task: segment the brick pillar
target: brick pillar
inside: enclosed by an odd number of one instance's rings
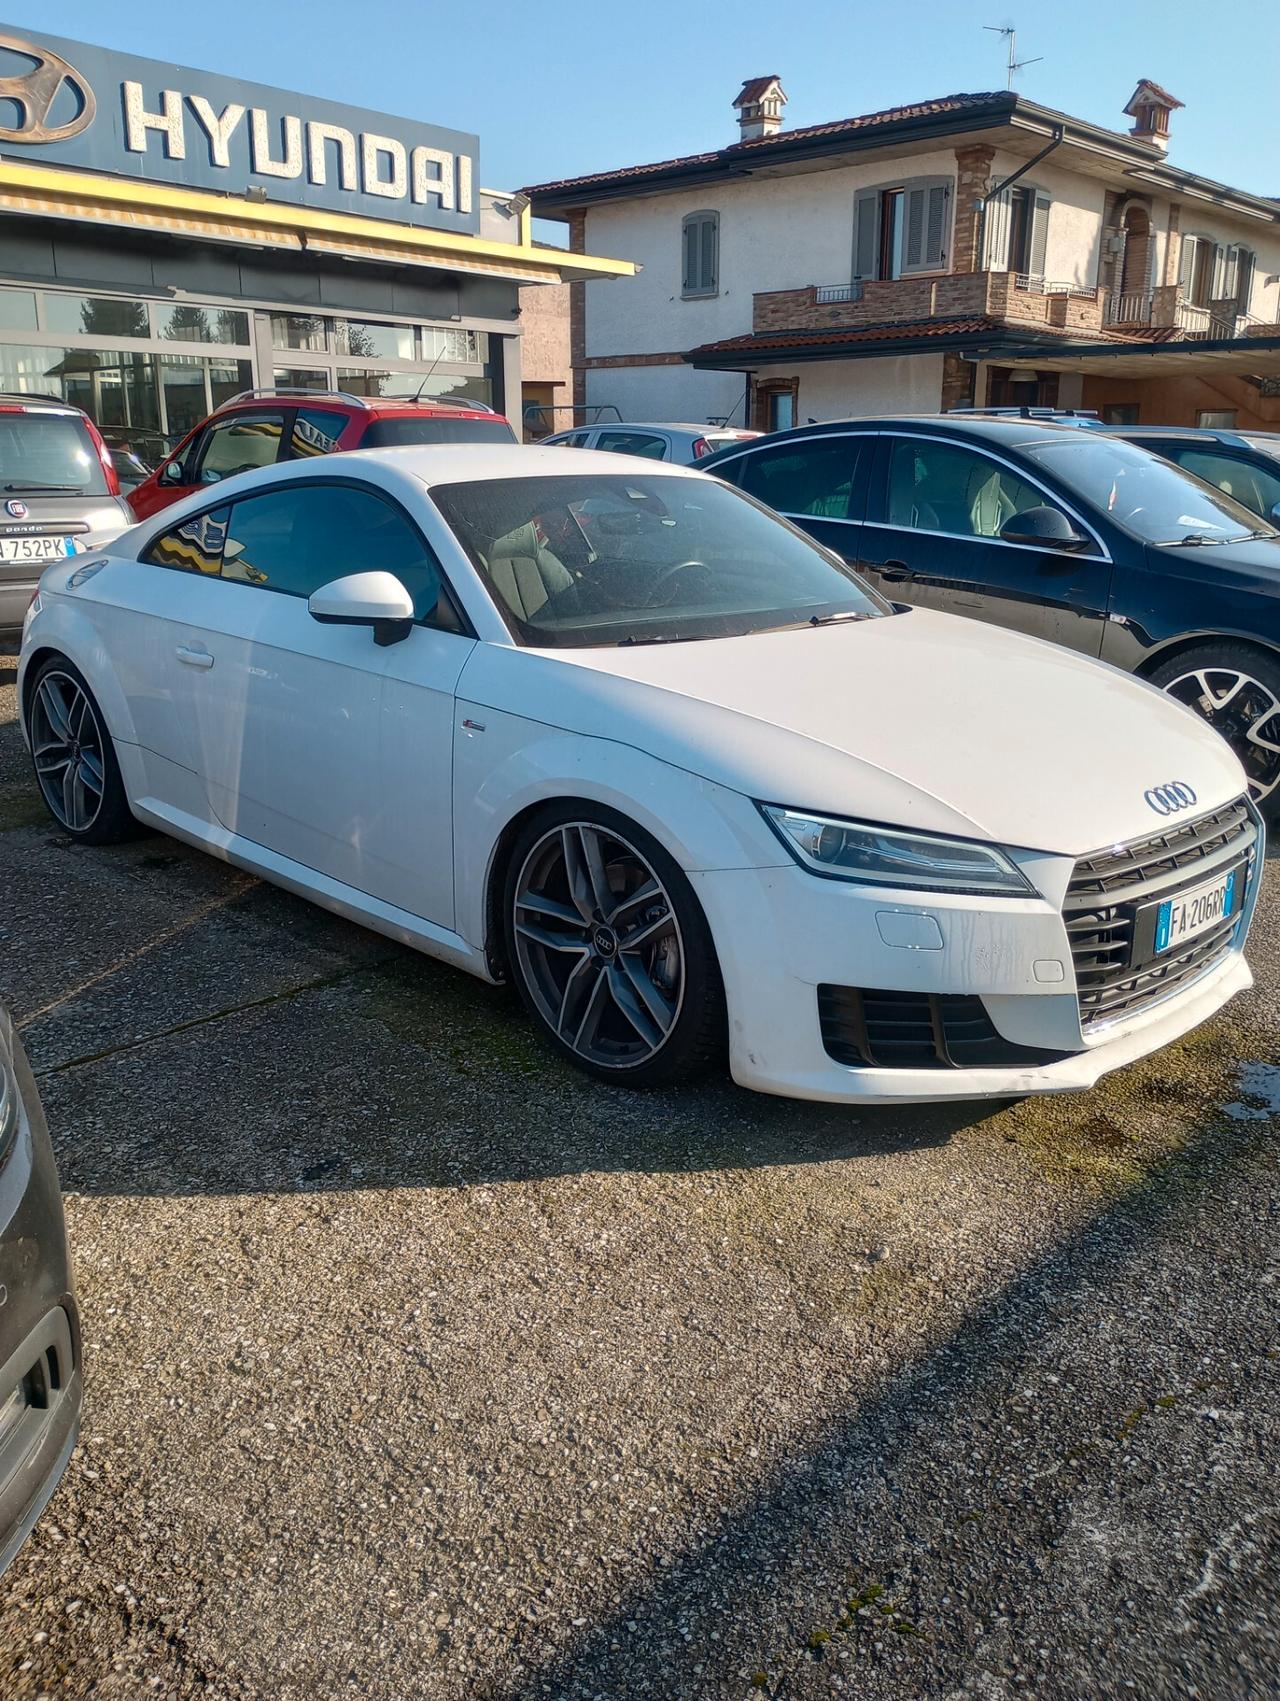
[[[1168,218],[1168,236],[1165,249],[1162,282],[1166,287],[1176,284],[1179,274],[1181,237],[1180,232],[1180,203],[1171,203]]]
[[[586,305],[585,282],[572,282],[569,287],[570,329],[570,358],[572,374],[572,400],[575,410],[586,406]],[[569,247],[571,252],[586,253],[586,215],[584,211],[575,211],[568,215]],[[581,416],[576,414],[573,423],[580,423]]]
[[[985,197],[991,183],[991,167],[994,157],[994,149],[988,146],[971,146],[956,149],[957,178],[952,240],[951,271],[957,273],[972,273],[982,269],[979,246],[982,218],[974,203]]]
[[[957,406],[973,405],[977,368],[975,363],[962,358],[959,354],[949,352],[944,355],[940,402],[941,411],[946,412]]]

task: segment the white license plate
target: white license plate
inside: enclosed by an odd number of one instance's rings
[[[1155,954],[1160,954],[1211,929],[1238,912],[1242,905],[1245,869],[1238,867],[1190,891],[1161,902],[1156,913]]]
[[[77,552],[75,539],[67,536],[31,536],[27,537],[0,537],[0,563],[13,564],[29,563],[40,565],[73,555]]]

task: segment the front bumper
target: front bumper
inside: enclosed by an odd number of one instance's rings
[[[763,1092],[836,1103],[898,1103],[1008,1097],[1086,1089],[1109,1071],[1151,1054],[1205,1021],[1253,980],[1242,952],[1260,884],[1254,875],[1231,947],[1200,977],[1164,1000],[1093,1033],[1082,1032],[1071,949],[1061,905],[1074,865],[1070,859],[1042,858],[1031,872],[1042,899],[1001,899],[894,891],[820,879],[795,866],[691,874],[718,948],[729,1016],[731,1073],[738,1084]],[[965,1068],[852,1066],[836,1061],[826,1050],[819,1021],[818,987],[855,987],[980,998],[996,1034],[1013,1046],[1053,1055],[1051,1061]]]

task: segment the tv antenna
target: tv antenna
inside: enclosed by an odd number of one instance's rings
[[[996,33],[1006,39],[1008,45],[1007,60],[1007,89],[1011,91],[1014,86],[1015,74],[1030,64],[1042,62],[1043,55],[1018,61],[1016,57],[1016,28],[1012,25],[1004,26],[982,26],[988,33]]]

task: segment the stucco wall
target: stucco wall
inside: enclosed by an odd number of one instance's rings
[[[943,354],[917,355],[802,364],[793,370],[799,378],[797,423],[873,415],[886,412],[917,411],[937,412],[940,406]],[[791,376],[784,368],[762,369],[761,377]]]
[[[544,382],[559,382],[564,385],[566,401],[571,381],[569,297],[569,284],[524,286],[519,290],[522,363],[522,374],[525,381]]]
[[[848,282],[852,271],[854,193],[859,189],[893,182],[907,176],[956,174],[955,150],[945,149],[899,159],[773,179],[755,179],[590,208],[586,218],[586,247],[589,252],[621,255],[641,263],[645,270],[632,279],[587,284],[587,355],[682,350],[752,330],[752,297],[756,291]],[[710,208],[720,213],[719,295],[708,299],[681,299],[681,222],[687,213]]]
[[[587,404],[617,407],[624,421],[705,423],[709,418],[731,415],[730,424],[745,425],[744,404],[746,381],[744,374],[700,371],[684,364],[634,368],[612,368],[590,371],[587,376]]]

